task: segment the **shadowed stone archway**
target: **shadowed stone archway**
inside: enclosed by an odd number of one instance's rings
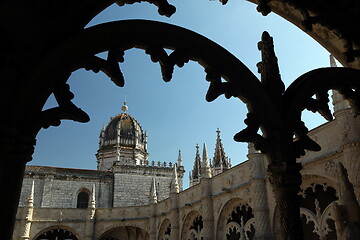
[[[108,231],[102,235],[99,239],[100,240],[145,240],[149,240],[149,234],[144,230],[143,229],[131,226],[126,226],[122,227],[118,227]]]

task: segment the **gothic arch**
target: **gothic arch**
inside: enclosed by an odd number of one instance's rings
[[[149,230],[148,221],[144,220],[145,221],[136,221],[124,223],[118,223],[120,222],[106,224],[100,228],[95,232],[95,239],[99,239],[107,233],[108,233],[115,229],[122,228],[126,227],[137,228],[144,230],[145,232],[149,232]]]
[[[158,240],[169,240],[171,235],[171,223],[169,219],[167,218],[163,220],[158,230]]]
[[[311,175],[311,181],[304,181],[301,187],[300,193],[299,193],[301,201],[300,206],[300,212],[303,229],[304,239],[311,240],[324,239],[333,240],[337,239],[334,217],[334,210],[337,207],[336,202],[339,198],[338,193],[337,184],[331,180],[320,176]],[[273,230],[275,238],[279,238],[278,206],[276,206],[273,217]],[[310,177],[309,175],[305,175],[305,177]]]
[[[181,239],[192,240],[202,240],[202,228],[203,230],[202,216],[199,211],[193,210],[187,214],[183,223],[181,235]]]
[[[318,185],[321,185],[325,190],[330,187],[336,190],[336,195],[338,198],[338,186],[337,182],[335,182],[333,178],[330,178],[330,176],[325,176],[322,174],[317,175],[313,174],[303,174],[302,178],[302,182],[300,194],[304,193],[302,192],[309,188],[313,188]]]
[[[61,225],[55,225],[46,228],[42,230],[37,234],[36,233],[35,237],[32,239],[37,240],[80,240],[79,235],[76,233],[77,232],[69,227]]]
[[[239,198],[233,198],[228,201],[223,207],[219,216],[218,221],[216,233],[217,235],[216,239],[222,240],[229,239],[244,239],[248,240],[253,239],[255,232],[254,225],[255,221],[252,209],[250,205],[244,200]]]
[[[116,227],[109,230],[104,233],[100,236],[99,240],[128,240],[132,239],[143,240],[149,240],[149,235],[147,231],[138,227],[128,226],[123,226],[119,227]]]

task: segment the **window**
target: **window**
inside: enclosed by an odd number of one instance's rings
[[[88,208],[89,198],[89,193],[84,191],[82,191],[78,194],[77,201],[77,208],[81,208],[85,209]]]

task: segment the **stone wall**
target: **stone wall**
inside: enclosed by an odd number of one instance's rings
[[[151,187],[154,179],[155,179],[157,196],[158,201],[161,201],[169,197],[171,184],[173,176],[173,167],[159,166],[151,166],[147,165],[143,166],[136,166],[122,165],[121,163],[117,163],[113,166],[114,180],[114,207],[135,206],[145,205],[149,204]],[[182,180],[184,171],[182,166],[178,170],[178,178]]]
[[[27,166],[26,173],[24,177],[22,190],[19,205],[20,207],[25,205],[31,189],[32,183],[34,182],[34,207],[59,208],[76,208],[77,198],[78,193],[82,190],[87,191],[90,195],[94,184],[95,186],[95,197],[97,201],[97,207],[111,207],[112,201],[112,191],[113,187],[112,180],[112,175],[106,172],[87,170],[68,169],[34,166]]]
[[[31,218],[27,218],[30,207],[19,207],[15,229],[14,240],[19,238],[31,222],[30,240],[45,229],[61,227],[77,233],[79,240],[99,239],[117,231],[129,230],[143,233],[151,239],[161,239],[158,235],[165,235],[166,226],[177,226],[171,230],[171,239],[180,240],[193,234],[204,239],[227,239],[229,234],[240,234],[241,229],[255,229],[254,239],[279,239],[279,216],[267,170],[268,160],[256,151],[249,148],[248,160],[212,178],[202,178],[200,183],[180,193],[172,192],[169,198],[173,169],[160,164],[156,166],[133,166],[115,165],[112,172],[52,168],[44,167],[28,167],[24,182],[21,205],[23,206],[31,188],[31,182],[35,180],[35,203],[34,212]],[[350,181],[354,184],[356,197],[360,199],[359,168],[360,142],[359,135],[360,118],[353,118],[350,112],[343,111],[344,115],[338,114],[336,119],[311,131],[308,135],[322,146],[321,152],[311,152],[298,160],[302,165],[303,184],[300,194],[303,200],[311,201],[312,205],[303,205],[301,211],[307,233],[325,237],[329,234],[338,234],[337,229],[348,227],[345,212],[355,214],[358,204],[351,195],[355,193],[344,179],[345,174],[339,175],[339,162],[343,163],[348,172]],[[90,191],[95,182],[96,188],[97,209],[74,209],[76,192],[84,186]],[[158,203],[148,204],[153,179],[155,177]],[[190,229],[196,219],[203,222],[205,230]],[[110,207],[109,200],[114,191],[114,206]],[[347,239],[340,233],[337,239]],[[181,178],[184,172],[181,170],[177,172]],[[249,215],[245,218],[238,217],[245,213]],[[318,224],[319,228],[313,229],[314,223]],[[73,201],[65,200],[70,195]],[[63,208],[58,208],[54,205],[62,205]],[[326,227],[327,222],[332,223]],[[332,200],[327,196],[333,196]]]

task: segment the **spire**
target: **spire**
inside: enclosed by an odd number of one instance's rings
[[[96,197],[95,188],[95,184],[93,184],[92,189],[92,193],[90,203],[90,208],[96,208],[96,202],[95,195]]]
[[[197,143],[196,148],[196,154],[195,158],[194,165],[192,173],[192,177],[193,181],[199,180],[201,173],[201,160],[199,151],[199,147]]]
[[[177,164],[174,164],[173,180],[172,182],[171,189],[171,193],[179,193],[180,190],[178,181],[177,170]]]
[[[179,150],[178,159],[178,166],[182,166],[182,159],[181,150]]]
[[[152,186],[151,189],[150,200],[150,204],[158,203],[157,202],[157,196],[156,185],[155,178],[153,178]]]
[[[34,181],[32,181],[32,184],[30,192],[28,197],[28,201],[27,206],[29,207],[33,207],[34,199]]]
[[[122,109],[122,110],[125,114],[128,109],[128,107],[126,103],[126,94],[124,97],[124,103],[121,109]]]
[[[213,166],[216,170],[217,169],[221,171],[216,173],[217,174],[223,171],[221,170],[226,170],[230,168],[231,166],[227,157],[226,156],[222,143],[220,135],[220,132],[219,127],[216,132],[217,132],[217,137],[215,151],[213,161]]]
[[[211,178],[211,170],[208,158],[207,147],[206,149],[206,145],[204,142],[203,149],[202,168],[202,172],[201,170],[202,174],[201,177],[204,178]]]
[[[350,108],[350,106],[347,100],[336,90],[332,90],[332,103],[334,107],[334,111],[333,115],[335,116],[338,111],[343,110],[349,108]],[[337,65],[335,59],[331,54],[330,57],[330,66],[333,67],[337,67]]]

